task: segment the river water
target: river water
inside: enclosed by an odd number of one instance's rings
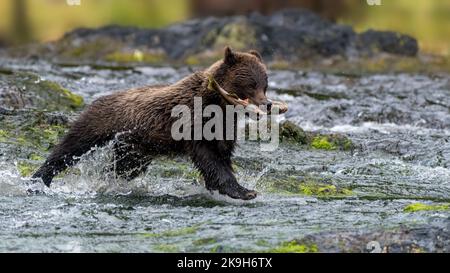
[[[56,179],[50,189],[43,189],[46,194],[28,196],[26,192],[28,179],[19,176],[16,166],[18,159],[3,155],[0,164],[0,251],[53,252],[169,252],[173,251],[208,252],[267,251],[293,239],[300,239],[308,235],[337,234],[344,232],[369,233],[374,231],[421,227],[450,229],[450,210],[405,211],[406,206],[416,203],[428,205],[447,205],[450,201],[450,82],[448,75],[421,75],[399,74],[356,76],[342,76],[313,72],[291,71],[271,71],[269,77],[270,97],[288,102],[290,109],[283,118],[291,121],[308,131],[345,134],[357,147],[351,151],[324,150],[284,143],[274,152],[261,152],[256,142],[241,142],[235,156],[238,181],[247,187],[257,189],[261,195],[249,202],[237,201],[211,194],[202,188],[200,181],[191,175],[194,171],[190,162],[183,158],[164,158],[155,161],[144,175],[129,183],[118,181],[101,172],[111,155],[109,147],[100,148],[85,156],[76,167],[78,171]],[[188,68],[146,67],[118,70],[85,66],[65,66],[39,62],[34,63],[2,60],[1,67],[34,72],[45,79],[57,82],[74,93],[82,95],[87,103],[100,96],[119,90],[143,85],[173,82],[193,72]],[[308,177],[350,190],[352,194],[325,198],[272,190],[267,182],[282,177]],[[440,242],[448,247],[449,241]]]

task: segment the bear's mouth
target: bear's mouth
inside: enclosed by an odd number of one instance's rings
[[[226,91],[216,82],[214,78],[209,77],[208,89],[217,92],[229,103],[236,106],[241,105],[247,110],[254,113],[263,115],[274,114],[282,114],[287,112],[288,108],[287,104],[283,102],[279,101],[275,101],[269,100],[272,104],[271,108],[266,111],[258,106],[250,102],[249,99],[244,99],[246,100],[241,99],[235,94]]]

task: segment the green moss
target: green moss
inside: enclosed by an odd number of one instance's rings
[[[175,245],[171,244],[159,244],[154,247],[156,251],[161,252],[179,252],[179,247]]]
[[[5,142],[9,137],[9,135],[5,130],[1,129],[0,130],[0,142]]]
[[[32,127],[26,128],[19,134],[17,138],[17,142],[21,145],[32,147],[36,148],[42,151],[48,151],[53,147],[66,131],[66,127],[57,125],[38,124]]]
[[[338,196],[346,196],[351,195],[354,193],[349,189],[344,189],[346,188],[339,189],[335,186],[333,185],[329,185],[310,183],[306,183],[299,186],[299,192],[305,195],[318,196],[316,197]]]
[[[328,150],[336,150],[338,149],[346,151],[348,150],[352,150],[355,146],[351,140],[344,135],[336,134],[332,134],[326,135],[309,132],[305,132],[302,128],[290,121],[284,121],[280,126],[280,137],[281,141],[294,143],[302,145],[308,145],[315,149]]]
[[[291,63],[285,60],[275,60],[271,62],[267,65],[271,68],[269,69],[278,70],[287,70],[292,69]]]
[[[194,168],[193,168],[192,164],[186,161],[178,161],[167,158],[163,158],[155,161],[153,165],[154,171],[158,176],[166,178],[183,178],[193,180],[200,180],[201,176],[200,172]]]
[[[80,109],[85,104],[82,97],[71,92],[57,83],[43,79],[38,75],[26,72],[16,72],[12,75],[6,76],[5,79],[9,85],[21,87],[12,93],[12,99],[7,99],[3,102],[7,107],[15,109],[30,108],[45,109],[51,111],[71,111]]]
[[[319,181],[317,179],[309,178],[298,178],[294,176],[290,176],[280,179],[276,179],[270,180],[264,183],[269,185],[270,190],[274,192],[279,192],[293,194],[298,194],[318,197],[319,198],[342,197],[349,196],[353,195],[353,191],[350,189],[340,187]]]
[[[190,56],[189,55],[186,59],[185,57],[185,64],[191,66],[197,66],[201,64],[202,63],[199,57],[194,55]]]
[[[220,59],[223,58],[223,48],[219,48],[210,51],[206,51],[186,56],[183,61],[184,65],[195,66],[208,66]]]
[[[70,38],[68,39],[64,39],[58,42],[56,46],[60,56],[64,60],[74,60],[79,62],[81,60],[97,60],[101,59],[106,54],[117,51],[124,46],[117,40],[106,38],[98,38],[94,40],[81,41],[83,42],[75,47],[73,42]]]
[[[74,94],[67,89],[62,88],[61,91],[64,95],[71,103],[70,102],[71,107],[75,110],[81,108],[83,105],[84,107],[84,100],[82,96]]]
[[[269,242],[263,239],[260,239],[254,243],[258,246],[262,247],[266,247],[270,246]]]
[[[45,158],[43,156],[36,154],[32,153],[34,154],[30,154],[29,159],[35,161],[43,161]]]
[[[0,121],[0,126],[2,129],[0,137],[0,141],[3,145],[4,149],[4,154],[12,159],[19,158],[26,158],[32,161],[42,161],[47,155],[49,151],[59,140],[65,133],[67,129],[67,125],[52,125],[48,124],[49,118],[47,112],[36,110],[28,110],[24,111],[13,112],[11,115],[5,115]]]
[[[22,162],[18,162],[17,167],[19,173],[21,177],[28,177],[32,175],[37,169],[39,166],[40,165],[32,164],[27,162],[21,161]]]
[[[275,248],[270,249],[266,252],[273,253],[317,253],[318,249],[317,245],[313,244],[301,244],[294,240],[295,241],[286,242]]]
[[[198,246],[206,245],[211,244],[213,244],[217,242],[217,239],[212,237],[206,237],[208,238],[204,238],[193,241],[193,245]]]
[[[197,180],[198,180],[202,177],[200,172],[197,170],[194,170],[190,171],[184,174],[184,177],[188,179]]]
[[[450,210],[450,204],[430,205],[425,204],[421,203],[414,203],[408,205],[404,208],[404,212],[409,212],[428,211],[439,211]]]
[[[311,147],[316,148],[314,149],[329,150],[336,150],[337,148],[335,144],[329,141],[328,137],[324,136],[315,136],[311,143]]]
[[[350,150],[354,148],[354,143],[349,139],[347,139],[343,141],[342,145],[341,145],[344,150]]]

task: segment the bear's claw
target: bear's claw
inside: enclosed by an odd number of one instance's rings
[[[246,199],[243,200],[251,200],[257,197],[257,192],[252,190],[250,190],[246,195]]]
[[[222,188],[218,190],[220,194],[224,194],[234,199],[249,200],[253,199],[257,197],[257,192],[253,190],[249,190],[236,183],[237,184],[227,185]]]

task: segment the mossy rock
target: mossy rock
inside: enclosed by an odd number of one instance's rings
[[[284,121],[280,126],[280,132],[279,130],[281,141],[289,141],[294,142],[300,144],[306,144],[310,141],[310,137],[303,129],[292,122],[290,121]]]
[[[49,113],[49,112],[32,109],[22,109],[4,115],[0,114],[0,144],[3,158],[10,160],[21,159],[17,164],[18,171],[23,176],[28,176],[37,166],[41,164],[51,149],[67,131],[68,127],[68,118],[63,114]]]
[[[343,135],[339,134],[332,134],[326,135],[320,134],[316,134],[312,139],[310,143],[310,146],[315,149],[328,150],[337,150],[348,151],[352,150],[356,148],[355,144],[347,137]]]
[[[96,37],[93,39],[73,39],[69,37],[65,37],[54,44],[56,53],[58,59],[63,60],[97,60],[104,59],[104,56],[120,50],[124,47],[123,43],[119,40],[107,37]]]
[[[191,66],[208,66],[220,59],[223,59],[223,49],[225,46],[229,46],[236,50],[245,51],[257,48],[257,44],[258,44],[256,31],[254,27],[248,24],[247,20],[237,20],[218,27],[216,27],[210,30],[201,38],[200,45],[206,49],[200,51],[196,48],[191,49],[185,53],[182,63]],[[166,58],[166,60],[171,61]]]
[[[306,177],[288,176],[283,178],[266,178],[264,184],[267,185],[270,191],[275,192],[293,194],[297,194],[316,197],[321,198],[338,198],[345,197],[353,195],[353,191],[348,188],[339,187],[332,184],[324,179],[315,179],[311,177]]]
[[[341,150],[346,151],[353,150],[355,147],[354,143],[347,137],[343,135],[339,134],[323,134],[312,132],[306,132],[300,127],[290,121],[284,121],[280,126],[280,138],[282,142],[286,142],[298,144],[303,145],[307,145],[314,149],[327,150]]]
[[[0,92],[0,101],[4,107],[11,109],[36,108],[37,109],[52,111],[72,111],[81,109],[84,105],[84,102],[82,97],[71,92],[57,83],[43,79],[39,76],[35,74],[26,72],[15,72],[10,75],[1,75],[0,79],[5,81],[6,85],[1,87]]]
[[[325,136],[317,136],[316,138],[315,136],[311,143],[311,147],[316,148],[314,149],[331,150],[336,150],[337,148],[338,147]]]

